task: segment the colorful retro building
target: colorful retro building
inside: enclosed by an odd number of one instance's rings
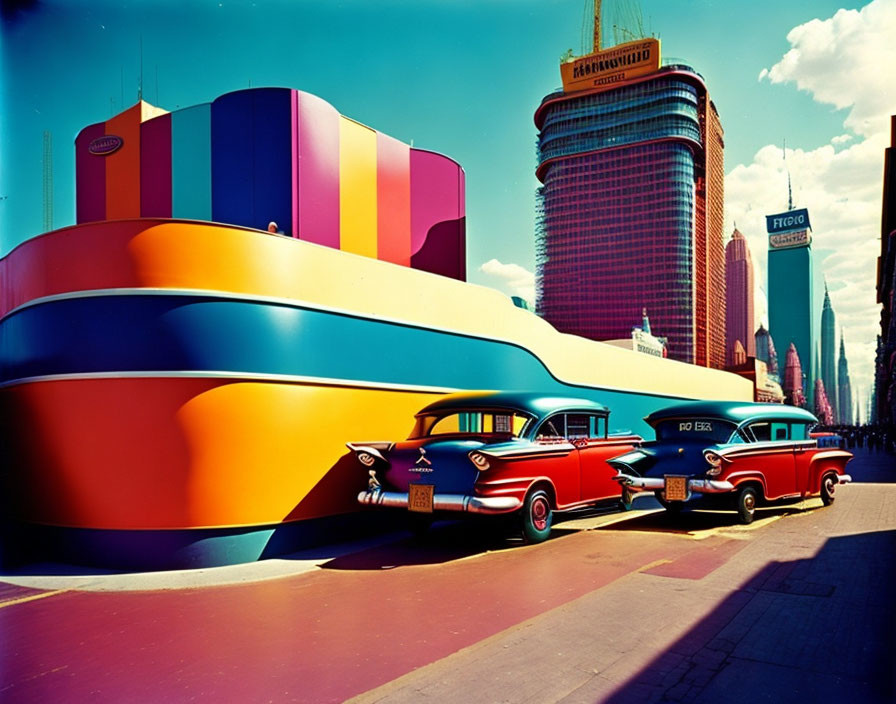
[[[227,93],[208,103],[168,113],[143,101],[108,120],[84,128],[76,138],[77,223],[140,217],[191,219],[264,229],[272,222],[284,235],[465,281],[465,175],[459,164],[446,156],[412,147],[344,116],[322,98],[287,88],[256,88]]]
[[[538,190],[537,257],[538,313],[560,330],[598,340],[628,337],[631,322],[644,306],[650,310],[654,334],[667,338],[669,358],[722,369],[725,363],[725,255],[723,237],[723,130],[703,79],[692,67],[677,64],[660,67],[660,45],[657,39],[642,39],[567,60],[560,65],[564,88],[545,97],[534,114],[539,133],[536,175],[542,184]]]

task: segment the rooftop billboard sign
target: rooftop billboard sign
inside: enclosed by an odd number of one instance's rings
[[[658,71],[660,66],[660,41],[654,38],[646,38],[622,44],[561,63],[560,69],[564,92],[578,91],[601,86],[607,86]]]
[[[811,244],[811,227],[807,208],[787,211],[783,213],[767,216],[767,230],[769,237],[769,248],[778,249],[807,246]]]

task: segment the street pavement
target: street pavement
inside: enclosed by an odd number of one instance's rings
[[[760,702],[896,702],[896,462],[892,456],[859,450],[848,468],[856,483],[839,489],[835,504],[825,509],[817,498],[792,506],[762,509],[752,526],[739,526],[733,513],[690,511],[676,517],[656,509],[653,499],[639,499],[632,514],[597,514],[557,524],[553,539],[534,547],[517,544],[470,522],[440,524],[421,542],[401,533],[247,566],[147,575],[62,575],[56,566],[32,566],[30,573],[0,576],[0,702],[150,702],[167,701],[288,702]]]

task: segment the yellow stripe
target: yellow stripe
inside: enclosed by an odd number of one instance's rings
[[[347,118],[340,117],[340,246],[342,250],[374,258],[377,258],[377,167],[376,132]]]
[[[10,606],[37,600],[68,592],[67,588],[62,590],[56,590],[10,600],[0,602],[0,608],[4,608]]]

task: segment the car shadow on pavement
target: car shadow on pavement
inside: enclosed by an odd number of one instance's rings
[[[383,570],[415,565],[440,564],[466,558],[483,553],[509,549],[522,542],[508,536],[506,531],[494,522],[464,520],[436,522],[424,533],[406,537],[374,548],[339,556],[320,565],[321,569],[348,570]]]
[[[658,532],[665,533],[688,534],[722,528],[748,528],[739,521],[738,514],[733,511],[698,509],[687,509],[680,512],[659,511],[646,514],[600,527],[600,530]],[[815,506],[807,502],[807,507],[800,504],[757,508],[753,526],[766,520],[777,518],[804,510],[812,510]],[[819,500],[818,508],[823,507]]]
[[[723,599],[705,617],[614,692],[600,700],[612,704],[683,701],[699,704],[753,704],[760,701],[802,701],[824,704],[851,702],[873,704],[896,701],[896,672],[892,667],[896,653],[896,600],[896,562],[886,557],[896,553],[896,531],[884,531],[830,538],[813,558],[784,562],[772,560]],[[582,702],[588,695],[587,684],[576,694]]]

